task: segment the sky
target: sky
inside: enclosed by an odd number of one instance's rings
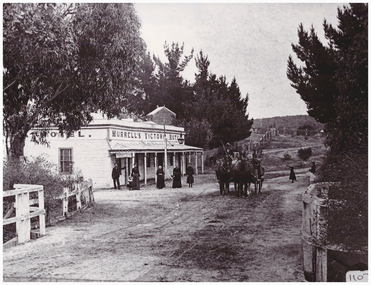
[[[248,113],[250,118],[266,118],[278,116],[299,115],[307,114],[305,103],[291,86],[286,74],[288,56],[292,55],[296,60],[296,56],[292,50],[291,44],[298,44],[297,30],[301,22],[307,31],[313,26],[320,39],[326,44],[323,31],[323,20],[325,19],[337,28],[337,7],[343,7],[347,3],[323,3],[228,3],[135,3],[137,14],[141,22],[141,36],[147,44],[147,49],[150,53],[160,57],[162,61],[166,62],[163,46],[165,42],[184,44],[184,55],[189,55],[194,48],[194,57],[181,75],[193,83],[195,79],[196,68],[194,58],[202,50],[203,54],[208,56],[210,62],[209,71],[218,76],[225,76],[229,84],[235,77],[243,98],[247,93],[249,97]]]

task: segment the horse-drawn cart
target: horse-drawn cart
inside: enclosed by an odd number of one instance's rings
[[[244,195],[246,197],[253,193],[250,191],[250,184],[254,184],[255,195],[258,191],[261,192],[264,179],[264,169],[261,165],[261,159],[256,159],[250,160],[246,158],[241,157],[231,160],[227,156],[222,159],[217,161],[216,175],[218,182],[220,186],[220,190],[221,196],[229,192],[229,184],[234,182],[234,187],[236,194],[236,196],[240,196]]]

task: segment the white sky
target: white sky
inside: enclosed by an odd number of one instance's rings
[[[194,57],[190,62],[182,75],[191,82],[195,81],[196,68],[194,58],[202,50],[204,54],[208,56],[210,63],[209,71],[218,76],[225,75],[229,84],[235,76],[243,97],[249,93],[249,104],[248,108],[249,118],[262,118],[280,116],[306,114],[306,107],[305,103],[291,86],[286,74],[288,57],[291,53],[296,59],[291,47],[291,43],[298,44],[297,31],[299,24],[303,23],[305,29],[309,30],[312,24],[324,44],[323,23],[324,18],[337,27],[337,7],[341,7],[347,3],[306,3],[267,3],[263,4],[243,3],[236,3],[232,4],[220,3],[135,3],[135,7],[142,24],[141,31],[149,52],[158,56],[165,62],[164,46],[165,40],[169,45],[173,42],[184,43],[184,55],[189,55],[192,48],[194,48]]]

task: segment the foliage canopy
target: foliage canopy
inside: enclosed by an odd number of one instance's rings
[[[3,75],[4,87],[3,92],[4,130],[9,154],[16,157],[22,156],[25,139],[29,130],[36,127],[41,128],[40,137],[34,137],[35,142],[44,143],[46,132],[51,125],[55,125],[67,136],[92,120],[90,113],[99,110],[111,117],[122,112],[127,103],[128,97],[134,93],[135,76],[139,59],[143,53],[145,45],[139,34],[140,25],[132,4],[63,4],[43,3],[13,4],[8,3],[3,5],[3,58],[4,70]]]
[[[324,46],[319,40],[313,28],[308,32],[300,25],[298,31],[299,41],[298,45],[292,45],[293,50],[305,66],[297,66],[290,55],[288,62],[287,75],[296,91],[307,104],[308,108],[308,114],[325,124],[326,142],[330,149],[320,170],[320,177],[321,181],[338,182],[331,189],[327,202],[329,206],[328,217],[330,238],[344,243],[351,248],[366,246],[368,231],[368,205],[367,201],[368,185],[368,4],[352,3],[338,10],[338,27],[336,28],[324,21],[323,26],[328,45]]]

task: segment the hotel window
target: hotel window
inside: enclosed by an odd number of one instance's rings
[[[169,155],[170,159],[170,166],[174,166],[173,163],[174,153],[170,153],[170,157]]]
[[[59,149],[59,156],[60,172],[63,173],[67,174],[71,174],[73,169],[72,150],[72,148],[67,148],[63,149]]]

